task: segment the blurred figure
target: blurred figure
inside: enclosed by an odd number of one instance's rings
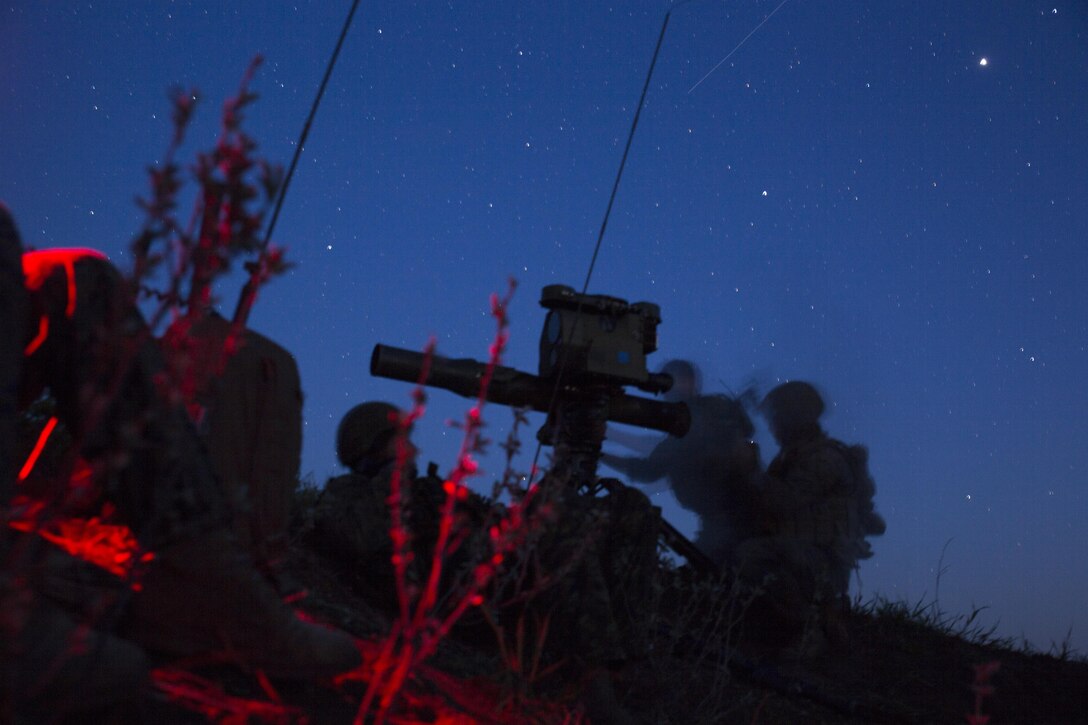
[[[686,360],[671,360],[660,371],[672,376],[674,383],[664,398],[669,402],[684,402],[691,412],[691,425],[687,434],[680,438],[670,436],[660,441],[646,457],[627,457],[604,453],[600,461],[637,483],[647,483],[666,478],[679,504],[700,516],[700,526],[694,544],[720,566],[724,566],[738,543],[757,533],[755,510],[758,494],[755,483],[759,465],[758,450],[751,441],[754,427],[743,405],[737,400],[724,395],[702,395],[699,370]],[[633,440],[610,429],[607,438],[636,447],[643,437]]]
[[[850,573],[859,560],[873,556],[865,537],[884,534],[885,522],[873,509],[874,486],[867,468],[867,455],[861,446],[848,446],[828,436],[819,423],[825,404],[815,387],[805,381],[790,381],[770,390],[760,406],[781,449],[769,466],[762,489],[762,518],[767,534],[744,543],[738,551],[738,569],[741,579],[766,590],[765,602],[757,602],[752,609],[768,614],[768,629],[788,640],[801,636],[807,623],[815,620],[830,643],[845,641],[845,630],[841,619],[848,607],[847,593]]]

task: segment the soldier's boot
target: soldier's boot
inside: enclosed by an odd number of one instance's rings
[[[133,643],[98,631],[84,624],[78,624],[54,605],[38,596],[30,601],[28,592],[7,587],[7,596],[0,595],[0,606],[6,615],[18,615],[17,632],[4,649],[8,660],[2,663],[7,682],[11,689],[14,713],[33,722],[52,722],[64,717],[79,718],[80,713],[108,711],[116,721],[135,721],[149,695],[149,662],[142,649]]]
[[[359,666],[362,658],[351,637],[340,631],[305,622],[279,598],[229,531],[216,530],[170,546],[159,553],[140,582],[140,591],[134,595],[124,633],[150,650],[177,657],[210,657],[231,662],[250,670],[260,670],[270,677],[312,680],[329,678]]]

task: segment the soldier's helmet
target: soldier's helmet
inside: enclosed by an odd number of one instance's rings
[[[824,400],[812,384],[802,381],[790,381],[776,387],[767,393],[760,406],[761,410],[767,418],[776,424],[791,428],[795,428],[813,425],[817,423],[825,408]]]
[[[399,411],[395,406],[384,402],[369,402],[356,405],[344,417],[338,426],[336,445],[337,457],[344,466],[352,468],[364,457],[375,452],[379,446],[387,440],[387,435],[396,430]]]
[[[701,390],[701,374],[697,366],[689,361],[682,359],[673,359],[665,363],[659,371],[668,374],[673,378],[673,386],[665,395],[665,399],[670,402],[686,401],[700,394]]]

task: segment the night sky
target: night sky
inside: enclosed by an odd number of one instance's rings
[[[1086,518],[1088,514],[1088,316],[1082,282],[1088,275],[1088,10],[1082,1],[832,3],[795,0],[693,1],[672,17],[589,291],[661,305],[660,347],[650,366],[683,356],[700,364],[711,392],[798,378],[816,381],[833,405],[825,425],[836,438],[867,444],[888,531],[861,570],[861,594],[927,602],[935,596],[940,561],[939,605],[953,615],[988,606],[979,619],[1045,650],[1072,629],[1073,646],[1088,649]],[[485,358],[493,333],[487,298],[516,277],[508,365],[535,373],[544,284],[582,286],[666,6],[663,2],[362,2],[314,125],[274,237],[298,266],[264,290],[250,324],[289,348],[299,360],[306,395],[303,473],[320,483],[339,470],[332,447],[336,425],[347,408],[369,398],[409,404],[409,385],[371,378],[367,363],[375,342],[420,349],[431,334],[447,356]],[[7,2],[0,6],[0,191],[31,247],[94,245],[128,270],[127,246],[143,220],[132,199],[147,192],[146,167],[160,158],[170,137],[169,86],[198,87],[202,96],[187,151],[213,144],[221,108],[255,53],[264,56],[246,126],[271,160],[288,163],[350,2],[114,2]],[[460,437],[445,421],[462,417],[467,401],[437,390],[416,435],[423,457],[451,467]],[[695,521],[664,492],[653,495],[667,517],[689,534]],[[502,438],[512,415],[497,406],[486,410],[490,435]],[[504,464],[496,447],[476,485],[486,491]],[[217,289],[229,316],[240,286],[233,279]],[[538,415],[516,465],[528,469]],[[761,428],[764,463],[776,448]]]

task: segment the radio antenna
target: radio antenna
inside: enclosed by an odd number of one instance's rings
[[[356,11],[360,0],[354,0],[345,20],[335,47],[326,67],[325,72],[302,130],[287,172],[280,187],[269,224],[258,251],[258,264],[266,252],[289,186],[318,108]],[[252,275],[243,288],[233,318],[233,324],[238,327],[245,327],[249,314],[256,297],[258,282]]]
[[[632,122],[618,169],[597,238],[594,250],[583,286],[582,293],[586,293],[592,276],[614,202],[624,170],[633,139],[664,38],[671,14],[676,9],[693,0],[681,0],[668,10],[665,14],[656,45]]]
[[[672,12],[693,0],[680,0],[665,13],[655,48],[631,125],[621,159],[597,237],[594,249],[581,292],[586,295],[589,286],[605,233],[641,113]],[[568,347],[564,345],[548,408],[548,417],[553,414],[565,369]],[[535,473],[544,441],[538,441],[530,471]],[[582,318],[580,306],[573,322],[572,336]]]

